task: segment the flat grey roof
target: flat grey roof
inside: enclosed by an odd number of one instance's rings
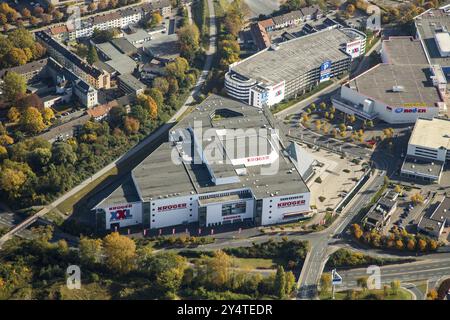
[[[441,162],[433,160],[419,158],[417,157],[411,157],[407,156],[404,161],[402,166],[401,171],[406,171],[414,173],[433,176],[438,177],[442,170],[444,164]]]
[[[384,53],[390,64],[407,65],[427,65],[429,64],[427,60],[425,52],[420,41],[415,39],[411,37],[391,37],[387,40],[384,40],[382,44]]]
[[[118,49],[123,53],[129,55],[137,53],[137,48],[126,39],[124,38],[116,38],[111,40],[111,43]]]
[[[441,57],[436,43],[434,37],[435,33],[443,32],[442,26],[448,31],[450,30],[450,17],[444,10],[440,9],[430,9],[415,18],[415,24],[419,37],[422,41],[427,50],[429,59],[430,59],[430,64],[437,64],[443,67],[450,66],[450,57]]]
[[[339,61],[345,59],[350,59],[350,56],[345,53],[341,50],[344,44],[352,40],[350,36],[337,29],[324,30],[285,42],[279,44],[277,51],[270,48],[265,49],[246,59],[239,62],[231,68],[232,71],[246,77],[267,83],[271,85],[279,83],[284,80],[288,81],[297,78],[301,75],[313,69],[320,68],[321,64],[329,60],[333,62]]]
[[[272,194],[285,195],[308,192],[308,188],[297,171],[291,171],[295,165],[279,151],[279,165],[278,172],[273,175],[261,175],[261,166],[247,166],[247,175],[239,176],[239,182],[220,185],[216,185],[211,181],[211,177],[207,168],[204,164],[195,164],[191,162],[181,164],[177,164],[172,161],[172,154],[176,154],[172,143],[166,141],[131,171],[134,181],[142,199],[146,201],[160,197],[166,198],[189,195],[249,188],[257,198],[267,198]],[[233,129],[260,128],[269,126],[269,122],[261,110],[231,99],[215,95],[211,95],[205,100],[192,112],[177,124],[172,130],[184,129],[193,125],[194,121],[201,123],[203,131],[210,128],[219,129]],[[115,191],[112,198],[109,197],[97,206],[107,206],[114,204],[129,202],[122,191]],[[214,110],[224,109],[236,111],[236,117],[213,120]],[[227,174],[229,169],[237,176],[234,168],[231,164],[224,169]]]
[[[135,90],[139,90],[147,88],[146,87],[146,85],[142,83],[142,82],[132,75],[130,74],[121,74],[123,75],[119,75],[118,78],[119,80]]]
[[[412,103],[414,106],[433,107],[438,107],[437,103],[442,101],[436,87],[434,87],[430,79],[431,73],[429,66],[425,65],[405,65],[383,64],[378,65],[348,82],[346,85],[370,98],[384,103],[392,107],[397,107],[408,106]],[[393,91],[393,86],[402,86],[405,91],[399,92]]]
[[[105,54],[111,59],[104,62],[112,68],[117,71],[121,74],[132,73],[136,66],[136,62],[128,56],[119,51],[119,50],[110,43],[106,41],[106,43],[97,44],[96,46]]]

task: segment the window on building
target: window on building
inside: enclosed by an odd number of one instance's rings
[[[232,215],[237,214],[241,214],[246,212],[246,203],[244,202],[238,202],[240,203],[226,204],[222,205],[222,216]]]

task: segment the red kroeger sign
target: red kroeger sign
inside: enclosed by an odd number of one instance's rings
[[[269,155],[264,155],[266,156],[260,156],[247,158],[246,160],[247,162],[260,161],[269,159]]]
[[[278,203],[278,208],[291,207],[296,206],[303,205],[305,204],[305,200],[293,200],[295,201],[290,201]]]
[[[186,208],[187,206],[186,202],[181,204],[174,204],[162,206],[158,207],[158,211],[168,211],[173,210]]]
[[[110,207],[109,209],[110,211],[115,210],[130,208],[132,207],[132,204],[128,204],[126,205],[118,206]]]

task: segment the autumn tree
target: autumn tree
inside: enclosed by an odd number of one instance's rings
[[[353,15],[355,11],[355,6],[352,4],[348,4],[346,8],[346,12],[350,15]]]
[[[79,256],[82,262],[89,265],[94,264],[100,262],[102,251],[102,239],[91,239],[87,237],[81,237],[79,243]]]
[[[38,109],[34,107],[29,107],[27,108],[26,108],[22,115],[20,119],[20,125],[23,130],[31,133],[36,134],[42,131],[47,127],[45,123],[44,122],[42,115]]]
[[[42,114],[43,120],[46,125],[50,125],[52,120],[55,119],[55,115],[52,109],[50,108],[44,108],[44,111],[43,109]]]
[[[158,112],[158,107],[154,99],[151,97],[147,95],[140,95],[138,98],[138,100],[139,104],[143,106],[145,111],[146,110],[149,114],[151,119],[153,120],[157,118]]]
[[[7,116],[10,122],[15,123],[19,121],[21,115],[19,111],[16,107],[11,107],[8,111],[8,112]]]
[[[419,239],[417,243],[417,246],[419,250],[423,252],[426,251],[427,246],[427,242],[423,239]]]
[[[14,199],[20,197],[23,191],[23,188],[27,182],[35,178],[35,174],[31,169],[26,163],[16,162],[7,159],[3,161],[0,172],[0,189],[6,192],[6,193],[10,199]]]
[[[164,97],[161,91],[157,88],[150,88],[147,93],[148,95],[148,96],[152,97],[155,101],[158,107],[159,106],[163,106],[164,101]]]
[[[395,295],[398,293],[398,289],[399,290],[401,285],[399,280],[395,280],[390,283],[390,285],[391,291],[393,295]]]
[[[138,120],[132,117],[130,117],[126,116],[124,119],[124,128],[126,133],[129,134],[136,134],[139,130],[140,124]]]
[[[332,284],[332,278],[330,273],[324,273],[321,275],[320,282],[320,287],[322,292],[327,293],[328,293],[331,288]]]
[[[105,237],[103,240],[103,244],[105,260],[105,265],[111,270],[120,274],[125,274],[131,271],[135,267],[136,246],[135,242],[131,239],[127,237],[123,236],[116,232],[113,232]]]
[[[427,294],[427,299],[430,300],[437,300],[438,298],[438,291],[437,293],[436,289],[431,289]]]
[[[410,199],[415,205],[420,204],[422,204],[424,201],[424,197],[420,194],[422,193],[418,192],[416,193],[412,195],[411,195]]]
[[[361,228],[358,224],[352,224],[351,226],[352,232],[355,237],[355,238],[360,239],[363,233],[362,229]]]

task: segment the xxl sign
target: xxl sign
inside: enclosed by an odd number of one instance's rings
[[[133,217],[131,213],[131,210],[132,206],[130,203],[129,205],[113,207],[109,208],[110,217],[110,221],[118,221],[130,219]]]
[[[297,206],[304,205],[306,201],[304,200],[294,200],[292,201],[287,201],[278,203],[278,208],[293,207]]]
[[[173,204],[161,206],[158,207],[158,212],[167,211],[175,210],[179,209],[183,209],[187,207],[187,205],[186,203],[183,203],[179,204]]]

